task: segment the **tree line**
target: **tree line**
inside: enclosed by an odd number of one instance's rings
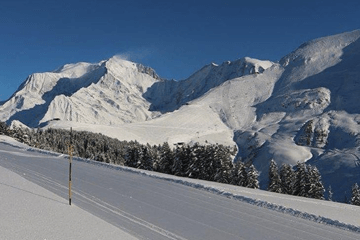
[[[103,162],[179,176],[218,182],[251,188],[259,188],[259,173],[251,163],[244,163],[240,161],[233,162],[233,157],[236,153],[236,147],[231,147],[218,144],[211,144],[203,145],[196,143],[192,145],[180,143],[172,147],[166,142],[160,145],[141,144],[136,141],[122,141],[108,137],[102,134],[82,131],[72,131],[61,129],[31,129],[15,128],[11,129],[4,123],[0,121],[0,133],[13,137],[27,145],[64,154],[68,153],[68,148],[71,137],[75,156]],[[317,168],[300,162],[292,168],[289,164],[283,164],[279,170],[276,162],[272,160],[269,167],[269,178],[268,191],[317,199],[324,199],[325,190],[321,180],[321,175]],[[358,184],[353,184],[350,204],[360,205],[360,190]],[[328,200],[332,200],[331,186],[328,191]]]
[[[269,181],[268,190],[272,192],[282,193],[292,195],[305,197],[319,199],[324,199],[325,188],[324,187],[321,180],[321,175],[317,168],[307,164],[298,162],[294,169],[288,164],[283,164],[279,170],[275,161],[271,159],[269,170]]]
[[[16,128],[10,129],[4,124],[0,124],[0,132],[15,138],[28,145],[42,149],[67,154],[71,135],[74,156],[90,159],[97,161],[120,165],[140,169],[159,172],[179,176],[230,184],[252,188],[259,188],[258,172],[253,165],[240,163],[234,164],[232,160],[237,150],[235,146],[231,147],[218,144],[211,144],[203,145],[196,143],[191,145],[179,143],[172,147],[166,142],[160,145],[141,144],[136,141],[122,141],[108,137],[102,134],[83,131],[72,131],[61,129],[30,129]]]
[[[316,167],[304,163],[298,162],[294,169],[288,164],[283,164],[279,170],[276,163],[274,160],[271,160],[269,168],[269,178],[268,191],[310,198],[320,199],[325,200],[324,196],[325,190],[324,186],[321,180],[321,175],[319,171]],[[350,201],[346,200],[345,199],[345,203],[351,203],[349,204],[360,206],[360,188],[356,182],[352,187],[351,196]],[[330,185],[327,190],[328,194],[327,200],[332,201],[332,190]]]

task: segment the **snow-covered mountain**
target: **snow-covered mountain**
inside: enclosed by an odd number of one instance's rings
[[[81,63],[66,65],[55,71],[43,73],[37,73],[30,75],[17,91],[1,108],[1,115],[0,119],[10,121],[15,119],[33,127],[50,120],[55,119],[85,123],[109,125],[148,120],[158,113],[149,111],[149,103],[141,96],[147,88],[160,79],[152,69],[141,65],[123,60],[115,56],[106,61],[103,61],[97,64]]]
[[[245,161],[252,161],[261,173],[262,187],[266,187],[267,171],[270,159],[274,159],[279,165],[283,163],[295,164],[299,161],[316,165],[322,174],[326,186],[331,185],[334,192],[334,199],[343,200],[345,191],[349,194],[351,185],[356,182],[360,182],[360,103],[359,99],[360,85],[360,30],[309,41],[283,58],[277,63],[246,58],[218,65],[214,64],[207,65],[185,80],[178,81],[160,79],[152,69],[115,57],[97,64],[80,63],[67,65],[54,72],[31,75],[11,98],[0,107],[0,120],[7,121],[18,120],[32,127],[47,123],[49,127],[72,127],[78,130],[91,130],[124,140],[137,140],[143,143],[157,144],[166,141],[171,143],[184,142],[202,142],[219,143],[238,146],[238,157]],[[58,118],[60,121],[47,121]]]
[[[161,81],[152,85],[144,95],[144,96],[151,104],[150,110],[157,110],[163,112],[168,112],[179,108],[190,101],[199,98],[211,89],[218,86],[228,80],[243,76],[262,73],[274,63],[267,61],[262,61],[246,57],[232,62],[228,61],[223,63],[219,66],[214,63],[205,66],[187,79],[183,81]]]
[[[29,126],[36,127],[40,124],[53,119],[83,123],[107,125],[117,125],[125,123],[140,122],[155,118],[161,114],[157,111],[168,112],[177,109],[187,102],[201,96],[209,90],[232,78],[252,74],[263,72],[265,68],[269,67],[272,63],[268,61],[261,61],[248,58],[241,59],[234,62],[227,62],[219,66],[213,64],[206,66],[189,78],[183,81],[170,81],[160,79],[153,69],[114,56],[108,60],[95,64],[86,63],[68,64],[52,72],[38,73],[30,75],[9,100],[0,107],[0,120],[5,121],[19,120]]]

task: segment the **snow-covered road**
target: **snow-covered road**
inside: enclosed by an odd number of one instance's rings
[[[73,161],[73,204],[95,215],[140,239],[193,239],[215,239],[338,239],[359,239],[359,234],[320,224],[238,201],[208,192],[172,182],[146,176],[127,171],[119,171],[111,168],[101,167],[81,161]],[[67,199],[68,189],[68,160],[61,156],[45,154],[34,151],[28,151],[0,143],[0,165],[13,171],[33,182]]]

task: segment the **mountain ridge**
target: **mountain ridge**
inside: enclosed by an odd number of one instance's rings
[[[360,87],[360,29],[350,32],[308,41],[284,57],[278,62],[265,61],[248,58],[242,58],[232,62],[228,61],[218,65],[212,63],[205,66],[185,80],[179,81],[161,79],[153,69],[115,57],[96,64],[81,63],[65,65],[55,73],[32,75],[38,81],[28,79],[10,99],[0,106],[0,121],[18,120],[29,126],[36,127],[41,124],[47,127],[69,128],[99,132],[124,140],[136,140],[143,143],[158,144],[166,141],[172,144],[183,142],[217,143],[238,146],[237,159],[246,162],[251,161],[260,172],[261,187],[266,188],[269,163],[272,158],[280,165],[284,163],[294,165],[298,162],[307,162],[316,166],[323,174],[325,186],[332,186],[334,190],[334,200],[343,198],[342,189],[350,189],[349,184],[360,181],[360,175],[356,170],[360,164],[360,103],[357,98]],[[340,181],[333,180],[333,176],[342,176]],[[64,80],[57,79],[59,73]],[[60,119],[60,121],[49,121],[53,119]]]
[[[230,61],[223,62],[220,66],[212,63],[205,66],[186,79],[181,81],[165,81],[159,82],[150,87],[144,96],[147,99],[152,103],[151,110],[159,111],[164,113],[173,111],[177,109],[188,102],[200,97],[211,89],[220,85],[228,80],[235,78],[252,74],[262,73],[274,63],[267,61],[263,61],[246,57],[232,62]],[[158,92],[165,92],[166,94],[159,95],[163,98],[154,99],[153,96],[156,97]]]

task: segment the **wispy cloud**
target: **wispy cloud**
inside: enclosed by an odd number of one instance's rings
[[[126,52],[121,52],[115,55],[117,57],[126,60],[136,62],[140,62],[148,58],[155,53],[154,49],[146,48],[138,48],[140,49],[136,49],[125,51]]]

